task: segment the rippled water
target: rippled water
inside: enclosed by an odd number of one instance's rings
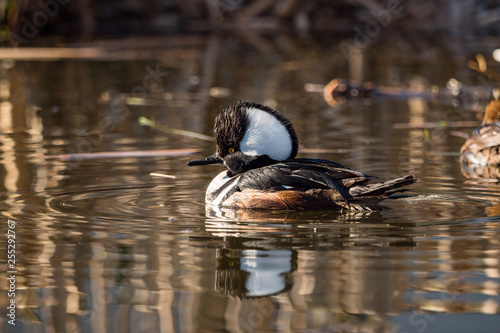
[[[500,188],[497,182],[467,178],[458,163],[458,152],[464,140],[453,131],[468,133],[473,127],[399,128],[393,124],[477,120],[474,111],[484,109],[484,100],[465,103],[456,100],[386,99],[329,106],[321,94],[304,90],[306,84],[324,84],[336,77],[375,81],[379,85],[442,87],[453,76],[467,85],[481,85],[479,74],[468,69],[466,61],[485,49],[455,40],[452,59],[443,40],[409,41],[403,38],[389,39],[369,48],[357,63],[348,63],[335,40],[298,39],[285,36],[233,37],[150,40],[147,48],[140,45],[141,39],[119,42],[135,56],[122,58],[121,49],[103,43],[104,54],[112,59],[29,61],[2,60],[0,76],[2,211],[3,249],[7,249],[9,220],[15,224],[16,267],[1,266],[4,273],[16,269],[15,297],[8,296],[9,281],[1,279],[2,326],[9,332],[198,332],[202,331],[437,332],[497,332],[500,325]],[[276,106],[293,121],[301,142],[300,156],[332,159],[382,179],[413,173],[420,179],[403,198],[387,202],[389,210],[371,213],[235,211],[205,212],[204,192],[211,179],[221,171],[220,166],[186,167],[186,161],[210,154],[214,148],[211,142],[140,125],[140,116],[153,120],[160,126],[210,134],[214,117],[223,106],[243,97]],[[199,149],[198,153],[179,152],[175,156],[68,159],[83,153]],[[12,298],[16,303],[16,326],[9,325],[6,308]]]

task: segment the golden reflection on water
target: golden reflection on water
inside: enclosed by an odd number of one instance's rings
[[[347,329],[375,329],[394,330],[386,319],[403,311],[416,310],[452,313],[473,313],[498,314],[499,245],[488,230],[474,233],[441,225],[427,241],[422,236],[409,237],[398,228],[373,227],[370,223],[341,222],[331,231],[330,221],[310,223],[292,220],[277,222],[255,222],[206,221],[206,228],[198,233],[193,225],[187,237],[178,233],[156,233],[163,229],[157,225],[140,234],[136,225],[129,225],[128,230],[117,234],[114,223],[95,224],[85,232],[51,232],[51,226],[47,227],[48,236],[30,240],[30,250],[23,248],[23,270],[26,278],[19,280],[21,321],[32,328],[50,325],[86,331],[101,331],[111,327],[122,329],[129,327],[135,331],[197,331],[206,327],[231,327],[246,330],[278,328],[298,330],[314,327],[343,327]],[[482,300],[468,300],[469,295],[482,295]],[[476,239],[462,237],[474,234]],[[412,227],[413,231],[417,235],[418,227]]]
[[[398,332],[395,320],[408,313],[433,315],[418,317],[430,326],[440,313],[459,314],[499,315],[500,268],[499,253],[498,185],[479,183],[463,178],[456,158],[447,153],[458,151],[461,142],[443,130],[392,129],[393,122],[418,123],[442,118],[441,106],[417,99],[328,107],[320,94],[304,93],[306,83],[321,83],[349,73],[365,80],[370,68],[349,68],[338,49],[285,36],[260,37],[224,42],[219,38],[188,40],[183,45],[190,53],[170,53],[170,57],[110,63],[96,61],[18,62],[2,69],[0,80],[0,110],[3,216],[17,221],[17,332],[30,332],[39,330],[77,332],[134,331],[132,332],[302,330]],[[203,202],[205,186],[220,169],[185,169],[187,157],[108,160],[64,161],[53,157],[58,154],[194,147],[214,151],[210,143],[163,133],[137,125],[141,115],[167,126],[210,134],[217,108],[239,98],[250,98],[273,103],[293,120],[303,146],[336,153],[308,152],[305,156],[333,159],[382,178],[414,172],[421,181],[408,193],[412,195],[389,203],[393,210],[369,214],[226,211],[206,214]],[[132,92],[157,65],[165,77],[145,95],[130,104]],[[397,53],[378,79],[395,72],[411,73],[411,62]],[[6,309],[8,287],[4,278],[1,282],[0,307]],[[368,52],[355,63],[363,67],[378,56]],[[152,171],[175,175],[175,179],[151,178]],[[214,86],[227,87],[224,94],[205,95]],[[403,320],[403,329],[414,331],[421,328]],[[437,54],[435,59],[423,58],[411,61],[442,61]]]

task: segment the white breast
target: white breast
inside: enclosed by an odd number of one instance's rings
[[[250,122],[246,132],[240,144],[240,150],[244,153],[250,155],[266,155],[275,160],[281,161],[289,158],[292,151],[292,141],[289,133],[286,127],[275,117],[270,113],[254,108],[248,108],[247,112]]]
[[[227,171],[223,171],[216,176],[211,182],[207,188],[205,200],[206,204],[217,206],[221,206],[226,195],[231,189],[233,185],[228,186],[215,197],[210,200],[211,194],[225,184],[226,182],[231,181],[236,177],[241,177],[238,175],[232,177],[227,176]],[[233,183],[235,184],[238,182],[236,181]]]

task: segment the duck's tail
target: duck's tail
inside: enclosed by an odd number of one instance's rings
[[[387,197],[397,192],[404,191],[404,189],[398,189],[416,182],[417,180],[414,175],[408,175],[403,177],[402,177],[386,181],[387,182],[359,186],[355,186],[349,189],[349,194],[354,198],[360,197],[383,196]]]
[[[400,188],[415,183],[417,180],[414,175],[408,175],[406,176],[394,179],[381,183],[371,184],[352,187],[349,192],[352,198],[349,201],[348,209],[351,209],[363,211],[368,211],[384,209],[385,207],[379,204],[381,201],[390,197],[395,199],[394,193],[406,191],[406,189],[402,189]]]

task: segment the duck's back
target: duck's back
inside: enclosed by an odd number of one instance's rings
[[[304,210],[311,209],[343,209],[372,210],[377,208],[379,202],[395,192],[398,188],[412,183],[416,181],[413,175],[391,180],[383,183],[369,184],[371,177],[335,162],[325,160],[307,159],[294,159],[254,169],[232,177],[227,177],[223,173],[216,177],[207,190],[207,204],[230,207],[248,208]]]

